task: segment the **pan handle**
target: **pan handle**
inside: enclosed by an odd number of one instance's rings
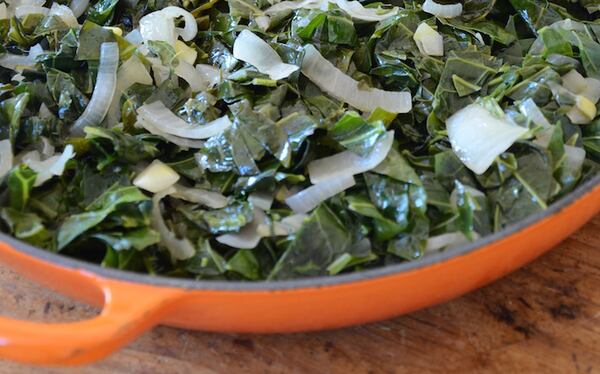
[[[25,363],[44,365],[78,365],[88,363],[103,358],[131,341],[160,322],[162,318],[185,292],[184,290],[152,287],[120,282],[107,279],[98,280],[104,299],[104,305],[100,315],[87,320],[65,323],[44,323],[18,320],[0,316],[0,357]]]

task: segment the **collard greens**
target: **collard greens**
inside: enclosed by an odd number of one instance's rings
[[[578,93],[564,88],[563,76],[575,69],[581,78],[600,80],[600,9],[592,0],[465,0],[461,16],[445,19],[422,11],[422,0],[398,0],[390,4],[362,2],[366,9],[381,7],[378,14],[390,14],[377,22],[361,20],[328,1],[307,8],[289,7],[273,13],[265,10],[278,1],[232,0],[138,1],[94,0],[75,26],[55,14],[27,14],[17,19],[10,7],[0,26],[0,140],[9,140],[15,162],[0,180],[0,229],[19,239],[48,250],[119,269],[197,279],[272,280],[343,273],[417,259],[458,242],[432,248],[431,238],[454,232],[468,241],[493,233],[547,207],[598,172],[600,159],[600,119],[597,115],[598,102],[583,102]],[[312,44],[338,69],[366,87],[411,92],[413,108],[407,113],[361,112],[315,86],[300,70],[279,81],[234,57],[233,48],[237,35],[247,28],[264,40],[286,64],[301,66],[305,45]],[[456,155],[449,142],[446,120],[463,107],[489,99],[517,125],[529,129],[481,175],[473,174]],[[327,199],[291,226],[280,226],[295,214],[284,201],[287,197],[311,185],[308,165],[314,160],[347,151],[366,158],[391,130],[395,133],[391,149],[379,166],[354,176],[354,186]],[[89,104],[96,83],[101,43],[118,43],[120,65],[134,56],[151,75],[152,84],[133,82],[125,87],[118,86],[110,113],[103,122],[87,128],[84,135],[72,136],[69,129]],[[153,218],[152,194],[132,184],[139,172],[157,158],[180,175],[179,187],[222,195],[224,203],[212,205],[177,192],[159,199],[158,208],[169,232],[190,242],[195,253],[187,259],[173,259]],[[227,115],[232,126],[190,147],[139,125],[138,108],[158,100],[189,126],[202,126]],[[142,16],[172,5],[191,12],[199,28],[195,38],[172,45],[164,41],[143,41],[135,37]],[[35,188],[36,170],[22,157],[33,150],[43,160],[60,153],[70,143],[77,155],[65,163],[64,170]],[[422,22],[433,28],[443,39],[443,56],[423,55],[415,41],[415,31]],[[175,73],[184,64],[202,66],[217,83],[195,92]],[[222,235],[248,232],[258,238],[254,248],[229,246]],[[522,112],[522,104],[531,100],[551,126],[547,127]],[[588,117],[584,125],[572,119],[575,108]],[[27,59],[30,49],[39,44],[44,51]],[[18,65],[6,63],[18,55]]]

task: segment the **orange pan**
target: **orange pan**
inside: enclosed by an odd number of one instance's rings
[[[0,357],[27,363],[50,365],[72,365],[88,363],[110,354],[155,325],[160,324],[207,331],[276,333],[334,328],[384,319],[442,302],[484,285],[529,262],[564,239],[600,211],[600,174],[543,212],[472,244],[429,256],[424,259],[346,275],[276,282],[254,282],[194,281],[144,275],[102,268],[35,248],[4,235],[0,235],[0,260],[17,271],[53,289],[87,303],[103,307],[100,316],[84,321],[52,324],[23,321],[0,317]]]

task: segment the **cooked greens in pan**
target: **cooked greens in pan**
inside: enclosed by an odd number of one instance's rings
[[[61,0],[7,0],[0,4],[0,230],[32,245],[113,268],[160,275],[201,279],[274,280],[345,273],[412,260],[474,241],[538,213],[598,173],[600,158],[600,4],[595,0],[397,0],[389,3],[348,0]]]

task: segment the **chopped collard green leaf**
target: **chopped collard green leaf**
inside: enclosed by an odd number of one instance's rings
[[[165,276],[234,280],[275,280],[346,273],[419,258],[496,232],[550,206],[600,171],[600,5],[595,0],[470,0],[408,1],[381,2],[340,0],[294,1],[136,1],[98,0],[81,10],[81,2],[72,2],[73,10],[46,0],[43,10],[25,1],[2,4],[0,30],[0,230],[32,245],[107,267]]]

